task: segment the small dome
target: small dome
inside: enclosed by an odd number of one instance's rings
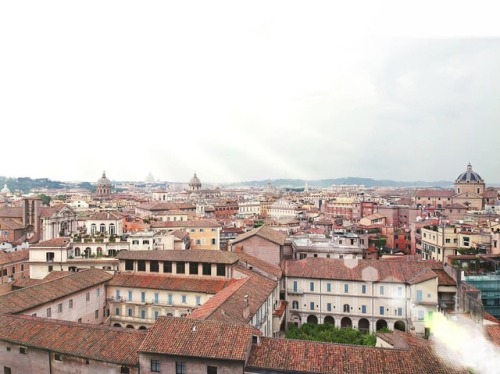
[[[111,182],[110,181],[106,176],[105,172],[104,171],[102,177],[98,180],[97,184],[103,186],[111,186]]]
[[[192,189],[197,189],[201,188],[201,182],[195,173],[193,177],[191,179],[189,183],[189,187]]]
[[[0,192],[0,193],[5,194],[9,194],[10,192],[10,191],[7,186],[6,184],[5,184],[1,191]]]
[[[481,177],[476,172],[472,171],[472,167],[470,163],[467,166],[467,170],[461,174],[460,174],[456,180],[456,183],[459,183],[464,182],[462,183],[473,182],[482,183],[483,181]]]

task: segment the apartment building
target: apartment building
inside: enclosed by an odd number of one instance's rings
[[[430,269],[428,264],[418,262],[344,259],[307,258],[302,260],[293,260],[285,261],[282,266],[284,274],[286,299],[289,305],[287,321],[299,325],[306,323],[330,323],[340,327],[353,327],[372,332],[382,328],[397,329],[407,332],[411,328],[418,332],[424,332],[424,319],[438,310],[439,295],[438,284],[438,275]]]
[[[150,228],[154,231],[167,230],[173,231],[180,230],[184,230],[189,233],[191,240],[190,248],[195,249],[220,250],[220,234],[222,227],[220,224],[215,221],[209,220],[189,220],[187,221],[175,221],[153,222]]]
[[[17,250],[19,251],[7,252],[0,251],[0,285],[6,284],[11,282],[17,279],[24,278],[29,278],[30,275],[29,270],[29,266],[28,262],[29,258],[29,250]]]

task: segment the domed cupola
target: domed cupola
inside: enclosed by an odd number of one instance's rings
[[[191,179],[189,183],[189,189],[193,191],[197,191],[201,189],[201,182],[200,180],[195,173],[193,177]]]
[[[485,183],[478,173],[474,172],[470,163],[467,166],[467,170],[459,175],[455,181],[455,192],[458,194],[464,194],[471,193],[479,195],[483,194],[485,187]]]
[[[99,195],[107,195],[111,194],[111,182],[106,176],[105,172],[104,171],[102,177],[98,180],[96,193]]]
[[[1,189],[0,193],[5,195],[10,194],[10,191],[8,187],[7,188],[7,184],[6,183],[2,189]]]
[[[467,170],[459,175],[457,179],[456,178],[456,183],[484,183],[484,182],[478,173],[474,172],[470,163],[467,166]]]

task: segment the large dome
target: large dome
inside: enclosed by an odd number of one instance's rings
[[[196,172],[193,177],[191,179],[189,183],[189,187],[192,189],[200,189],[201,187],[201,182],[199,178],[197,177]]]
[[[456,183],[470,183],[468,182],[482,183],[483,181],[479,174],[473,171],[470,162],[467,166],[467,170],[459,175],[457,179],[456,178]]]
[[[104,171],[102,177],[98,180],[97,184],[101,186],[111,186],[111,182],[110,181],[106,176],[105,172]]]

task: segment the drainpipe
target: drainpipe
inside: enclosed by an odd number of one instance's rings
[[[52,368],[51,361],[52,353],[49,349],[48,353],[49,363],[49,374],[52,374]]]

